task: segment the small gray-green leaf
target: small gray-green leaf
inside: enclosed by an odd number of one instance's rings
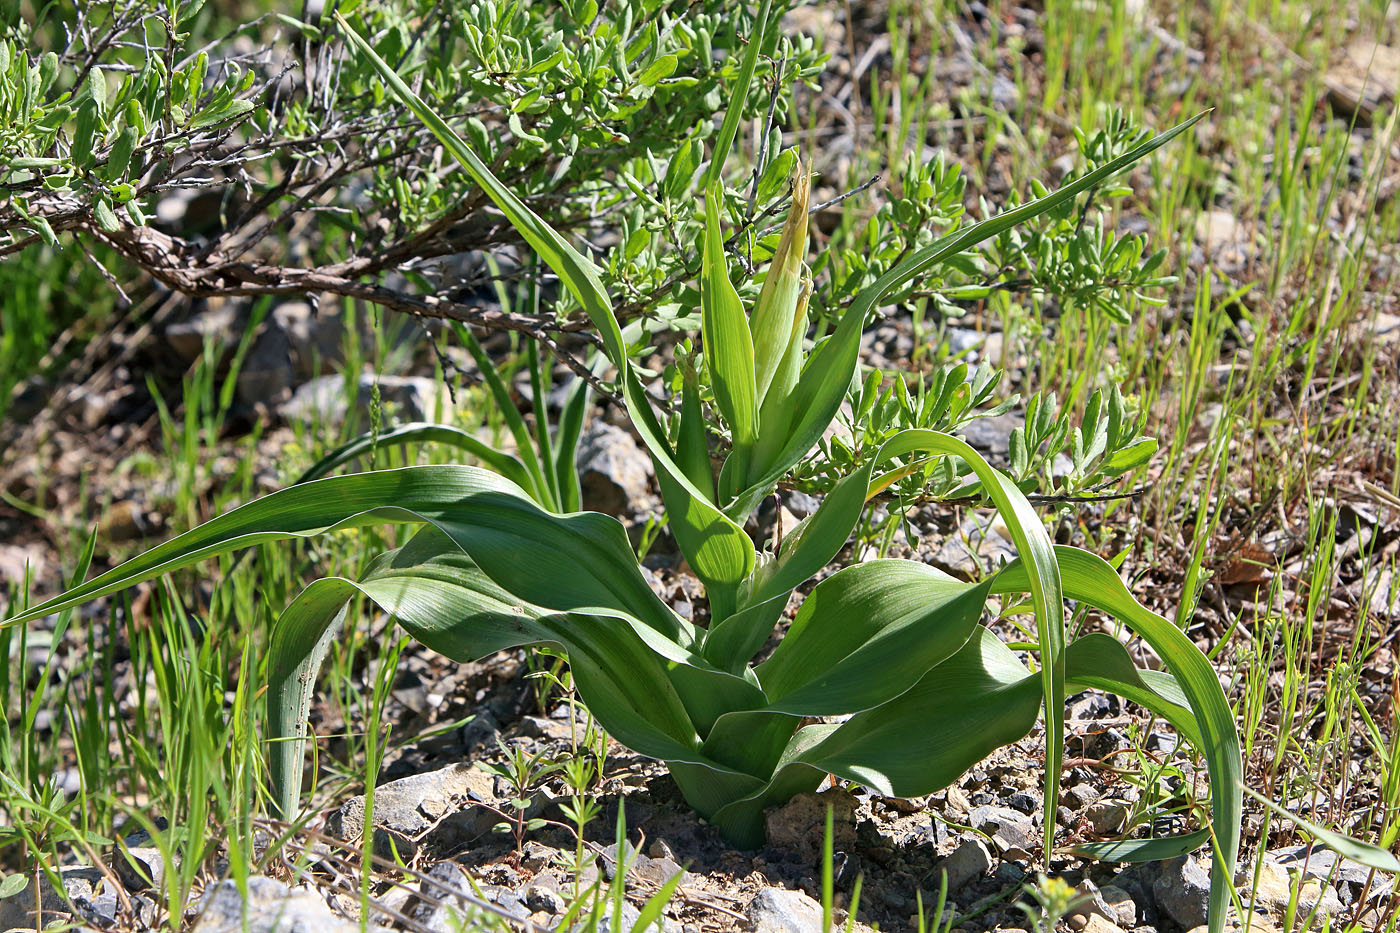
[[[99,199],[94,206],[94,216],[100,228],[107,233],[116,233],[120,228],[120,223],[113,210],[109,200],[105,197]]]
[[[14,896],[22,892],[27,887],[29,878],[25,875],[17,873],[5,877],[0,882],[0,899],[6,899]]]
[[[659,57],[644,70],[637,78],[637,83],[646,87],[652,87],[659,81],[671,75],[677,67],[677,59],[675,55],[667,54]]]

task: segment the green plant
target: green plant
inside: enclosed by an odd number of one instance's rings
[[[771,551],[759,552],[741,525],[782,477],[810,451],[832,420],[856,375],[860,331],[877,303],[927,269],[1097,186],[1186,130],[1194,119],[1131,149],[1053,193],[938,239],[912,253],[859,292],[831,334],[806,351],[805,176],[797,175],[793,207],[751,315],[732,284],[719,227],[725,193],[715,168],[707,184],[700,287],[704,367],[715,413],[733,444],[717,476],[711,467],[698,366],[685,372],[680,408],[669,433],[653,411],[596,268],[504,186],[468,146],[348,28],[349,39],[486,192],[587,313],[617,376],[626,409],[653,458],[672,533],[709,596],[708,628],[682,620],[651,592],[619,523],[595,513],[561,514],[543,507],[521,485],[486,469],[462,466],[421,467],[328,478],[283,490],[222,516],[17,617],[16,623],[107,593],[216,553],[263,542],[388,521],[423,525],[407,545],[380,556],[358,580],[330,576],[309,585],[278,618],[268,650],[271,771],[282,810],[297,810],[304,721],[321,659],[359,593],[365,595],[429,647],[460,660],[518,645],[548,643],[566,651],[577,691],[601,724],[621,743],[666,762],[689,802],[735,843],[751,846],[763,841],[763,810],[836,775],[902,797],[941,788],[997,747],[1025,737],[1045,708],[1045,812],[1056,811],[1067,686],[1115,691],[1163,717],[1206,756],[1214,811],[1209,828],[1186,836],[1117,844],[1117,859],[1160,858],[1195,848],[1213,836],[1217,851],[1210,907],[1211,929],[1223,930],[1239,835],[1239,748],[1233,719],[1211,664],[1179,629],[1137,603],[1112,568],[1092,553],[1053,545],[1023,493],[960,438],[918,427],[895,434],[834,485],[819,509]],[[772,656],[754,664],[795,590],[839,553],[872,493],[931,457],[955,463],[973,492],[993,502],[1010,530],[1021,558],[979,581],[967,584],[911,561],[874,560],[840,570],[813,588]],[[1066,643],[1063,599],[1077,599],[1122,621],[1162,656],[1172,673],[1138,669],[1117,639],[1094,633]],[[979,621],[989,597],[1029,594],[1041,663],[1033,673]],[[804,717],[850,715],[845,722],[802,725]],[[728,142],[723,131],[710,165],[722,167]],[[1054,844],[1054,819],[1045,819],[1045,857]]]
[[[1060,877],[1049,877],[1042,872],[1037,874],[1036,883],[1023,885],[1023,889],[1038,906],[1032,907],[1023,903],[1016,904],[1037,933],[1053,933],[1058,927],[1059,921],[1067,917],[1083,904],[1086,899],[1078,894],[1070,884]]]

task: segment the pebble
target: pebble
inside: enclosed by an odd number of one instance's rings
[[[533,884],[526,889],[524,900],[526,905],[532,911],[555,915],[563,913],[566,908],[566,904],[559,892],[547,886],[539,884]]]
[[[939,869],[947,873],[949,891],[955,891],[991,870],[994,863],[990,850],[980,838],[970,836],[965,838],[953,852],[939,863],[934,873],[936,878]]]
[[[1129,813],[1129,808],[1127,804],[1121,801],[1113,800],[1106,800],[1094,803],[1085,810],[1085,816],[1093,830],[1100,835],[1112,835],[1122,832]]]
[[[759,892],[748,905],[746,916],[753,929],[753,933],[822,933],[823,925],[822,907],[819,903],[803,892],[769,887]]]

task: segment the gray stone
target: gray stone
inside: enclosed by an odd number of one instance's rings
[[[633,516],[652,501],[651,480],[654,471],[650,458],[627,431],[602,421],[595,421],[581,436],[577,455],[583,504],[585,508],[622,518]]]
[[[1018,849],[1017,857],[1034,846],[1035,827],[1032,821],[1027,815],[1008,807],[992,805],[978,807],[972,810],[969,819],[973,828],[990,835],[999,850],[1005,853]]]
[[[1130,811],[1128,805],[1122,801],[1114,800],[1105,800],[1094,803],[1086,809],[1085,816],[1093,830],[1100,835],[1112,835],[1121,832],[1125,824]]]
[[[963,839],[956,849],[939,863],[933,875],[937,877],[939,870],[946,872],[949,892],[956,891],[972,881],[990,871],[994,863],[991,853],[985,843],[978,837],[968,836]]]
[[[1137,905],[1130,894],[1122,888],[1110,884],[1102,887],[1099,893],[1102,900],[1108,908],[1110,918],[1120,926],[1131,929],[1137,925]]]
[[[1065,803],[1077,810],[1085,809],[1099,799],[1101,795],[1099,790],[1091,784],[1083,783],[1071,786],[1064,791],[1063,796]]]
[[[777,888],[764,888],[748,905],[746,916],[756,933],[822,933],[823,921],[821,905],[803,892]]]
[[[189,365],[202,354],[206,341],[212,344],[219,353],[238,342],[242,335],[243,308],[238,303],[222,299],[210,299],[207,308],[186,320],[168,325],[165,330],[166,341],[184,364]]]
[[[1243,891],[1254,885],[1255,903],[1277,918],[1282,916],[1296,895],[1298,916],[1306,916],[1316,910],[1321,916],[1330,917],[1345,909],[1334,889],[1315,878],[1301,878],[1295,882],[1289,871],[1267,857],[1260,863],[1257,884],[1254,875],[1254,865],[1247,864],[1241,867],[1236,874],[1236,883]]]
[[[277,402],[293,385],[295,376],[292,359],[292,346],[286,331],[274,317],[264,321],[238,373],[237,380],[237,397],[245,405],[270,404]]]
[[[1307,876],[1325,881],[1359,885],[1363,885],[1372,878],[1373,870],[1358,862],[1344,858],[1331,851],[1320,846],[1297,845],[1271,850],[1266,854],[1280,866],[1290,871],[1303,871]]]
[[[1158,875],[1152,886],[1153,896],[1158,906],[1177,923],[1187,930],[1206,923],[1209,898],[1210,880],[1208,872],[1190,856],[1180,856],[1160,863]]]
[[[933,564],[941,569],[968,574],[993,569],[1014,559],[1016,555],[1010,539],[1010,533],[996,516],[968,516],[957,530],[944,539],[932,559]]]
[[[160,888],[165,872],[165,865],[163,857],[159,849],[152,846],[130,846],[124,851],[118,851],[112,858],[113,868],[128,891],[141,891],[151,887]]]
[[[355,391],[355,426],[366,430],[370,425],[374,386],[378,383],[383,425],[438,419],[438,411],[447,412],[452,410],[451,398],[445,386],[435,380],[422,377],[377,376],[369,373],[360,376]],[[298,387],[289,399],[278,407],[279,412],[286,420],[335,426],[345,423],[350,414],[346,377],[338,374],[314,379]]]
[[[115,915],[115,893],[101,870],[87,867],[75,867],[61,870],[60,875],[66,898],[55,890],[45,874],[39,875],[39,896],[36,900],[34,880],[30,880],[23,890],[0,901],[0,930],[19,928],[33,928],[38,914],[41,910],[45,924],[52,920],[56,912],[68,913],[70,899],[85,919],[95,922],[110,921]]]
[[[510,888],[498,885],[477,883],[463,866],[450,860],[434,864],[427,874],[428,880],[423,883],[419,903],[413,909],[412,918],[419,924],[437,933],[454,933],[471,927],[465,922],[475,918],[489,919],[500,915],[483,905],[493,905],[516,919],[525,920],[530,912],[524,901]]]
[[[261,876],[247,878],[246,897],[234,880],[221,881],[207,888],[200,905],[200,914],[192,929],[192,933],[317,933],[353,933],[360,930],[359,924],[335,915],[320,897],[305,889],[292,889],[279,881]]]
[[[533,884],[526,889],[524,899],[526,906],[533,912],[542,912],[552,915],[562,914],[566,909],[566,902],[560,893],[552,888],[541,884]]]
[[[307,301],[291,301],[278,305],[272,313],[287,335],[291,347],[294,370],[299,379],[308,379],[316,375],[318,370],[323,371],[344,362],[345,323],[341,314],[335,311],[317,312]]]
[[[493,775],[466,764],[458,764],[440,770],[412,776],[381,785],[375,791],[373,821],[377,830],[375,845],[377,850],[386,847],[388,840],[381,837],[386,830],[401,857],[411,855],[422,835],[432,830],[431,838],[422,841],[449,846],[467,842],[488,831],[500,819],[495,813],[474,804],[496,802]],[[351,843],[361,839],[364,828],[364,796],[358,796],[349,800],[327,820],[327,832]]]

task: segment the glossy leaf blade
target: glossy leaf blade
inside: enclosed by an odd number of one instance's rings
[[[1238,735],[1233,714],[1210,662],[1179,628],[1137,602],[1112,567],[1098,556],[1076,548],[1055,547],[1055,557],[1060,568],[1065,595],[1099,609],[1120,620],[1146,641],[1168,665],[1196,719],[1211,780],[1213,800],[1212,825],[1219,858],[1213,862],[1208,924],[1213,933],[1223,931],[1229,906],[1229,888],[1236,864],[1240,842],[1242,810],[1241,783],[1243,775]],[[1002,570],[993,582],[993,593],[1023,592],[1027,583],[1024,566],[1015,563]]]

